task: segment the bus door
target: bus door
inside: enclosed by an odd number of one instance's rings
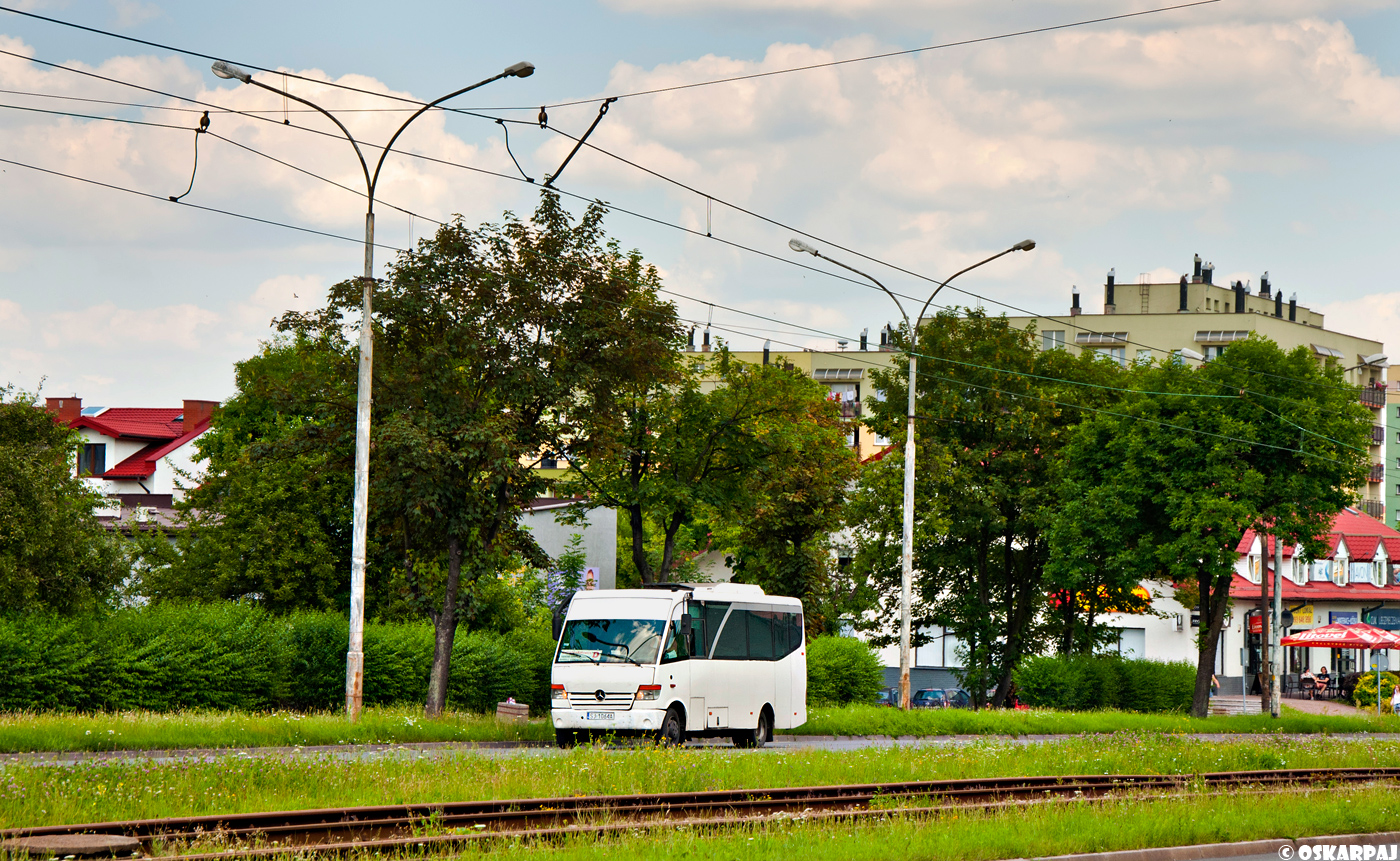
[[[699,621],[696,634],[697,654],[690,664],[691,683],[688,727],[699,729],[725,728],[729,726],[729,689],[732,673],[732,665],[726,666],[727,662],[714,659],[715,641],[730,610],[729,602],[691,602],[692,616]]]
[[[688,717],[691,712],[690,696],[692,688],[692,657],[690,645],[692,639],[700,647],[701,640],[695,618],[691,617],[693,635],[688,638],[682,635],[681,617],[687,613],[688,602],[677,605],[672,614],[665,647],[661,656],[657,681],[662,687],[662,699],[668,708],[671,702],[679,701],[685,709]],[[687,726],[692,727],[697,724],[688,719]]]

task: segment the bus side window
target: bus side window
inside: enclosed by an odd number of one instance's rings
[[[775,658],[782,659],[796,650],[794,643],[794,632],[796,624],[796,617],[793,613],[781,611],[775,614],[774,629]]]
[[[775,627],[786,641],[786,632],[781,623],[782,614],[768,611],[748,611],[748,657],[752,660],[773,660],[781,655],[775,654]],[[776,651],[781,651],[783,646],[779,645]],[[779,624],[775,625],[776,620]]]
[[[749,611],[733,609],[718,636],[713,652],[713,657],[717,659],[745,660],[749,657],[747,616]]]
[[[708,602],[703,604],[702,630],[703,648],[698,657],[708,657],[712,652],[715,638],[729,608],[729,603],[712,603]]]
[[[791,640],[790,642],[792,650],[795,651],[803,647],[805,638],[805,630],[803,617],[801,613],[793,614],[793,624],[790,630]]]

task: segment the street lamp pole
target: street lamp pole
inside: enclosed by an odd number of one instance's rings
[[[477,83],[454,91],[425,104],[400,125],[383,149],[372,173],[360,145],[341,121],[328,111],[308,100],[255,80],[250,73],[223,61],[215,61],[211,68],[215,75],[253,85],[309,106],[330,119],[352,145],[359,160],[366,184],[367,211],[365,221],[362,321],[360,329],[356,417],[355,473],[352,530],[351,593],[346,676],[346,712],[352,723],[359,718],[363,700],[363,638],[369,473],[369,449],[373,353],[372,312],[374,225],[374,199],[378,180],[385,160],[397,139],[410,124],[428,110],[450,99],[505,77],[525,78],[534,73],[535,67],[526,61],[513,64],[500,73]]]
[[[788,244],[792,250],[811,254],[859,275],[875,284],[894,301],[903,318],[908,335],[908,388],[903,499],[900,623],[900,685],[901,709],[910,709],[911,625],[915,458],[915,432],[917,372],[916,339],[918,325],[938,292],[958,276],[1014,251],[1027,251],[1036,247],[1033,241],[1025,240],[1007,249],[959,271],[939,284],[925,303],[918,317],[911,321],[897,297],[879,281],[868,274],[823,254],[816,248],[795,237]]]

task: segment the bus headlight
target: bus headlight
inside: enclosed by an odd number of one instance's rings
[[[563,685],[551,685],[551,701],[568,701],[568,694]]]
[[[661,685],[641,685],[637,690],[635,697],[636,700],[641,701],[645,700],[654,701],[659,699],[661,689]]]

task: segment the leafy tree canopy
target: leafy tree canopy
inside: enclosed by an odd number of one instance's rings
[[[104,498],[74,474],[82,437],[58,422],[38,405],[38,396],[8,387],[0,388],[0,612],[30,612],[40,610],[69,614],[93,612],[114,602],[118,588],[130,571],[121,538],[103,527],[92,513]]]

